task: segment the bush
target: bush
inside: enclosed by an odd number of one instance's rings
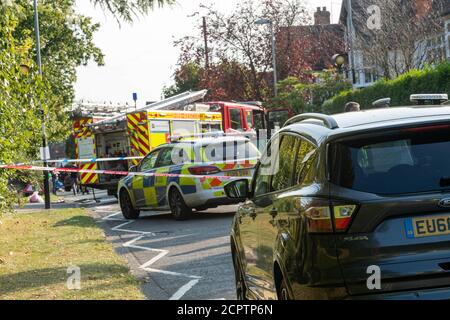
[[[279,95],[272,102],[267,105],[268,108],[288,108],[295,114],[299,114],[307,112],[319,112],[324,102],[328,99],[343,91],[349,90],[352,86],[348,81],[344,79],[333,70],[326,70],[319,75],[317,83],[304,83],[299,79],[295,77],[289,77],[279,82],[278,85]]]
[[[363,89],[349,90],[343,92],[331,99],[326,101],[323,105],[323,112],[328,114],[341,113],[346,103],[350,101],[354,101],[361,104],[362,109],[368,109],[372,108],[372,102],[379,99],[390,97],[392,100],[392,106],[410,105],[410,94],[433,93],[450,93],[450,62],[445,62],[433,68],[429,67],[423,70],[414,70],[404,74],[397,78],[389,81],[381,80],[376,83],[372,86]]]

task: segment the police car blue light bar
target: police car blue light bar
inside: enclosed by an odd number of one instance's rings
[[[434,104],[440,104],[444,102],[448,101],[448,94],[414,94],[410,96],[410,101],[413,102],[418,102],[419,104],[427,102],[430,102]]]

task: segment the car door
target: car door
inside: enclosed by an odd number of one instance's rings
[[[270,147],[276,143],[271,143],[263,155],[260,162],[257,167],[253,180],[251,189],[253,194],[252,198],[239,208],[237,215],[237,220],[239,224],[239,232],[242,245],[243,265],[245,271],[246,281],[250,293],[257,297],[262,298],[263,294],[261,278],[261,274],[258,263],[258,219],[267,207],[271,205],[270,188],[271,173],[273,172],[272,167],[276,165],[273,160],[277,158],[278,149]]]
[[[173,159],[172,155],[173,147],[165,147],[160,150],[160,153],[154,168],[156,174],[169,174],[171,169],[174,165]],[[156,194],[156,201],[157,201],[155,206],[160,208],[167,206],[166,193],[167,186],[170,178],[163,176],[157,176],[154,180],[154,186]]]
[[[138,208],[149,207],[153,207],[157,205],[157,200],[156,193],[154,187],[155,177],[139,176],[134,176],[132,184],[132,188],[135,199],[136,207]],[[142,161],[138,168],[138,172],[149,173],[153,173],[155,169],[155,166],[161,150],[157,149],[152,152],[145,158]]]
[[[273,297],[276,292],[273,279],[273,269],[275,258],[277,240],[281,230],[283,230],[288,222],[287,216],[292,209],[291,199],[288,195],[294,184],[295,164],[299,144],[299,140],[296,136],[289,134],[283,134],[280,138],[279,148],[278,165],[273,167],[272,177],[270,183],[269,195],[266,197],[271,200],[261,205],[258,214],[258,267],[261,277],[261,288],[264,297],[268,298]]]

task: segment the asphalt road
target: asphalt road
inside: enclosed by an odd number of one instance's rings
[[[115,246],[118,252],[127,259],[135,276],[144,281],[142,290],[149,299],[156,300],[178,299],[223,300],[236,299],[235,293],[234,274],[229,242],[230,229],[236,206],[226,206],[194,214],[193,218],[187,221],[174,221],[167,212],[143,212],[139,220],[133,221],[123,220],[118,204],[103,204],[90,207],[103,228],[109,239]]]

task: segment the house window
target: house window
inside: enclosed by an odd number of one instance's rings
[[[355,73],[355,82],[356,84],[360,84],[361,78],[360,80],[361,76],[360,78],[360,73],[361,72],[357,71]]]
[[[366,83],[370,83],[373,82],[372,75],[372,73],[370,71],[366,70],[365,73],[365,81]]]

